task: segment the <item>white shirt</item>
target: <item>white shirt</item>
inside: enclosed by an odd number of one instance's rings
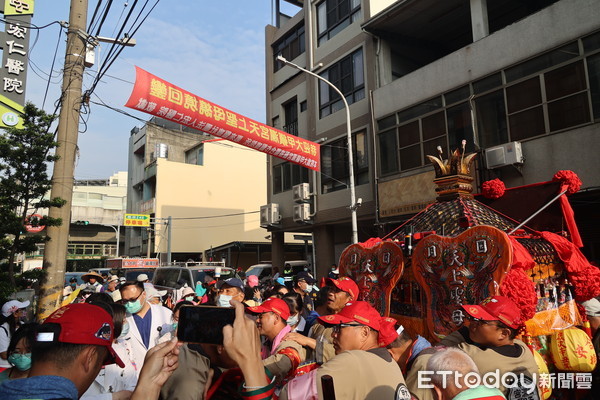
[[[0,326],[0,352],[6,352],[10,343],[11,336],[10,332],[10,328],[8,322],[6,322]],[[0,358],[0,368],[8,368],[13,367],[7,360]],[[8,358],[8,353],[7,356]]]
[[[148,350],[158,344],[160,337],[168,333],[172,330],[172,311],[161,305],[154,305],[150,304],[150,309],[148,312],[152,313],[152,318],[150,331],[149,346],[148,348],[145,347],[136,323],[132,315],[128,314],[126,319],[130,327],[129,332],[125,338],[131,341],[129,343],[131,347],[132,360],[137,367],[137,375],[139,378],[139,373],[143,365],[145,356]]]
[[[133,360],[130,340],[124,339],[118,339],[113,344],[113,348],[125,364],[125,368],[121,368],[116,364],[106,365],[100,372],[88,389],[81,398],[85,400],[112,400],[112,393],[126,390],[133,391],[137,383],[138,372],[134,361]]]

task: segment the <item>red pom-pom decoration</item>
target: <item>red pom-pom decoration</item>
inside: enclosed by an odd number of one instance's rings
[[[521,311],[521,318],[523,323],[531,318],[535,315],[537,302],[537,297],[534,289],[534,285],[525,272],[521,269],[515,268],[511,268],[504,280],[500,288],[500,293],[513,301]]]
[[[506,188],[504,183],[499,179],[497,178],[492,180],[484,182],[482,185],[482,192],[483,196],[489,199],[497,199],[503,196],[505,192]]]
[[[358,244],[367,249],[369,249],[380,243],[384,241],[382,239],[377,237],[378,238],[370,238],[366,241]]]
[[[567,193],[569,196],[579,191],[582,185],[582,182],[577,175],[577,174],[572,171],[568,170],[561,170],[556,173],[553,178],[553,181],[560,181],[563,185],[566,185]]]

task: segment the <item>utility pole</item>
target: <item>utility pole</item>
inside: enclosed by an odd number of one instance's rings
[[[45,245],[44,266],[47,272],[47,278],[41,290],[37,315],[39,320],[45,318],[59,306],[64,285],[72,198],[74,179],[75,158],[77,146],[80,111],[82,100],[82,82],[86,49],[86,30],[88,0],[71,0],[70,15],[62,85],[62,104],[59,116],[56,153],[59,157],[54,164],[52,183],[51,198],[60,198],[67,201],[62,208],[50,207],[49,216],[53,218],[60,218],[62,222],[61,226],[48,227],[47,235],[51,238]]]

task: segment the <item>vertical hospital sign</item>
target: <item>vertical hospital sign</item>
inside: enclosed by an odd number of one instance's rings
[[[2,62],[0,76],[0,127],[12,127],[20,125],[20,115],[24,109],[29,47],[30,27],[34,9],[34,0],[3,0],[3,10],[5,25],[4,31],[0,33],[0,46],[2,50]]]

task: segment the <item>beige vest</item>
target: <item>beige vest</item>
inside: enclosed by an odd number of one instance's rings
[[[370,351],[354,350],[342,352],[320,367],[317,371],[317,387],[319,399],[324,398],[321,386],[321,376],[330,375],[333,379],[336,399],[351,400],[395,400],[397,392],[402,396],[406,389],[404,378],[398,365],[391,357],[387,349],[377,349],[374,351],[383,353],[386,359]]]

